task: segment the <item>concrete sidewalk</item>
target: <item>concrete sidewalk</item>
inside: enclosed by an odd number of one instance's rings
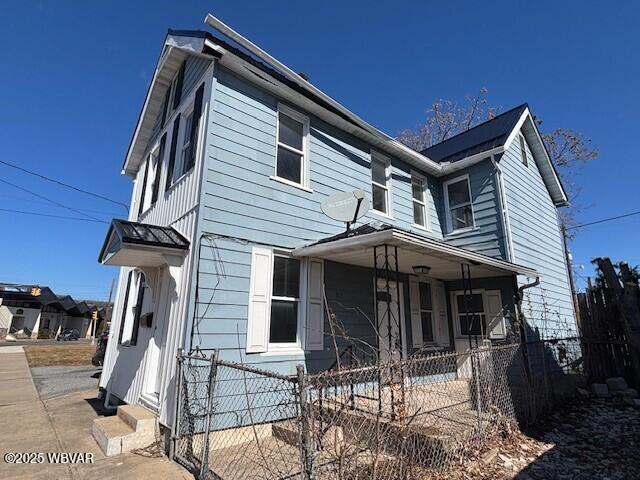
[[[42,401],[39,397],[33,382],[26,358],[20,347],[0,347],[0,439],[0,479],[94,479],[98,478],[131,479],[159,478],[166,479],[193,479],[188,472],[165,457],[152,457],[130,453],[108,458],[103,455],[93,438],[91,431],[93,420],[99,416],[100,402],[95,398],[96,390],[72,393]],[[92,453],[95,460],[93,464],[49,464],[46,459],[46,452],[81,452]],[[4,461],[4,455],[9,452],[45,452],[45,462],[40,464],[9,464]]]

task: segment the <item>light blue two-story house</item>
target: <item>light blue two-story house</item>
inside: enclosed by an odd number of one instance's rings
[[[221,358],[254,365],[290,375],[300,363],[310,371],[330,369],[347,349],[355,356],[406,356],[438,350],[465,350],[472,343],[503,342],[523,335],[569,335],[576,327],[557,209],[568,200],[526,103],[422,152],[412,150],[367,123],[280,63],[239,36],[233,41],[201,31],[169,31],[127,152],[123,172],[134,180],[129,219],[112,222],[99,258],[102,263],[121,267],[101,386],[114,398],[154,410],[163,425],[171,423],[170,406],[175,395],[176,353],[180,350],[217,349]],[[322,213],[321,203],[336,193],[363,191],[370,210],[350,228]],[[393,325],[380,324],[392,317]]]

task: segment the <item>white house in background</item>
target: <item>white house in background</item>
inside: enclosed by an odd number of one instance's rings
[[[64,328],[70,328],[77,329],[81,337],[89,339],[105,316],[106,302],[76,301],[70,296],[58,296],[50,288],[38,286],[2,284],[0,288],[0,341],[9,336],[27,338],[56,338]]]

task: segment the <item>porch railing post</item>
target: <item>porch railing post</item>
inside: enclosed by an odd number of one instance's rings
[[[483,439],[482,416],[482,401],[481,396],[480,373],[480,359],[479,357],[480,353],[477,348],[475,350],[471,350],[472,375],[474,378],[474,384],[476,392],[476,404],[477,420],[478,434]]]
[[[208,457],[209,455],[209,439],[212,411],[214,407],[213,396],[214,396],[218,362],[218,350],[216,350],[211,354],[208,382],[208,395],[206,404],[205,433],[201,458],[200,473],[199,478],[205,478],[205,473],[209,467]]]
[[[300,425],[301,439],[300,445],[301,463],[301,480],[313,480],[313,465],[314,461],[311,429],[312,423],[312,410],[309,403],[309,396],[308,387],[303,365],[298,364],[297,367],[297,378],[299,397]]]

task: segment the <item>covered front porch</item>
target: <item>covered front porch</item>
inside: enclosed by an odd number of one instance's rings
[[[315,372],[375,363],[384,363],[440,351],[464,352],[473,347],[506,342],[514,334],[516,275],[524,275],[533,278],[539,276],[535,270],[450,245],[438,240],[387,225],[377,226],[365,225],[358,228],[294,250],[293,255],[299,257],[319,258],[324,260],[324,298],[326,314],[324,329],[324,350],[306,353],[307,371]]]

